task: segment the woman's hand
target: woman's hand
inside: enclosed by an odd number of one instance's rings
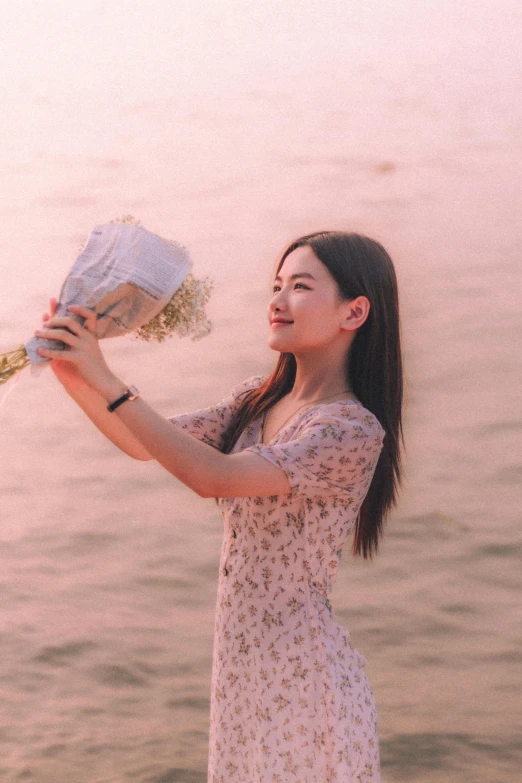
[[[70,305],[69,311],[86,319],[83,326],[72,316],[56,317],[57,299],[51,298],[50,303],[51,316],[45,313],[43,317],[44,325],[39,329],[35,330],[35,336],[43,338],[60,340],[68,346],[65,350],[42,348],[37,349],[38,354],[46,358],[52,359],[51,366],[59,380],[65,384],[84,381],[95,389],[103,388],[106,382],[115,378],[101,353],[95,332],[96,326],[96,312],[90,309],[79,305]]]
[[[60,359],[52,359],[49,366],[57,378],[67,389],[78,386],[83,386],[85,382],[74,364]],[[58,300],[54,298],[50,298],[50,313],[45,313],[42,318],[44,328],[49,320],[55,316]]]

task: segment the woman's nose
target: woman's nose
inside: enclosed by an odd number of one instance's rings
[[[274,293],[270,303],[271,310],[283,310],[287,308],[285,303],[284,296],[281,291]]]

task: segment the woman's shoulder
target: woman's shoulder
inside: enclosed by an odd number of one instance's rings
[[[239,383],[234,386],[231,391],[231,396],[236,397],[254,389],[259,387],[267,378],[269,376],[258,375],[254,375]]]
[[[385,432],[377,417],[358,400],[344,399],[320,404],[311,411],[312,415],[311,422],[319,423],[322,418],[333,420],[341,427],[353,429],[356,426],[363,429],[365,434],[371,437],[384,438]]]

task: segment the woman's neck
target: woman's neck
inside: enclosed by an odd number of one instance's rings
[[[328,357],[323,361],[317,356],[296,359],[297,367],[293,389],[288,395],[296,404],[331,396],[355,396],[345,376],[344,365],[334,365]]]

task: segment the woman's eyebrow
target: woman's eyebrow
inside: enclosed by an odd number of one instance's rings
[[[289,280],[294,280],[301,277],[302,278],[306,278],[314,280],[316,279],[309,273],[303,272],[301,273],[296,273],[290,276]],[[275,281],[281,281],[282,279],[278,274],[275,278]]]

